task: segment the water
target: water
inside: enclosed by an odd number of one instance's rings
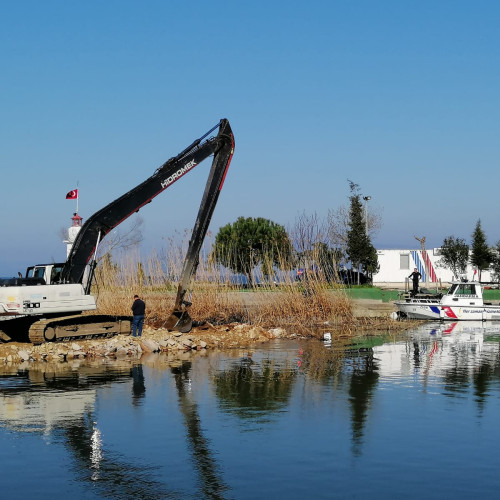
[[[119,498],[169,499],[350,498],[497,498],[499,485],[500,325],[462,323],[441,325],[428,323],[402,337],[370,339],[347,347],[313,341],[301,342],[281,341],[247,350],[187,354],[180,358],[152,354],[138,362],[122,361],[30,364],[0,368],[0,458],[2,466],[1,496],[9,499],[48,498],[67,494],[76,499]]]

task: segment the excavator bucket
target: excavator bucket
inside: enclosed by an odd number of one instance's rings
[[[184,311],[178,310],[174,310],[166,321],[164,327],[172,331],[177,331],[183,333],[187,333],[192,330],[193,321],[189,314],[185,309]]]

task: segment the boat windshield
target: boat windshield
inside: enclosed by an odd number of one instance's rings
[[[459,284],[453,284],[449,290],[447,295],[466,296],[472,296],[470,295],[476,296],[476,284],[470,283],[463,283]]]

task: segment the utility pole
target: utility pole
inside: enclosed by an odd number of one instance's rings
[[[368,235],[368,201],[372,200],[371,199],[371,196],[364,196],[363,199],[365,202],[365,230],[367,237]]]

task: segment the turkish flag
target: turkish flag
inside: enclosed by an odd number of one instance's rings
[[[67,199],[77,199],[78,197],[78,188],[67,193],[66,198]]]

